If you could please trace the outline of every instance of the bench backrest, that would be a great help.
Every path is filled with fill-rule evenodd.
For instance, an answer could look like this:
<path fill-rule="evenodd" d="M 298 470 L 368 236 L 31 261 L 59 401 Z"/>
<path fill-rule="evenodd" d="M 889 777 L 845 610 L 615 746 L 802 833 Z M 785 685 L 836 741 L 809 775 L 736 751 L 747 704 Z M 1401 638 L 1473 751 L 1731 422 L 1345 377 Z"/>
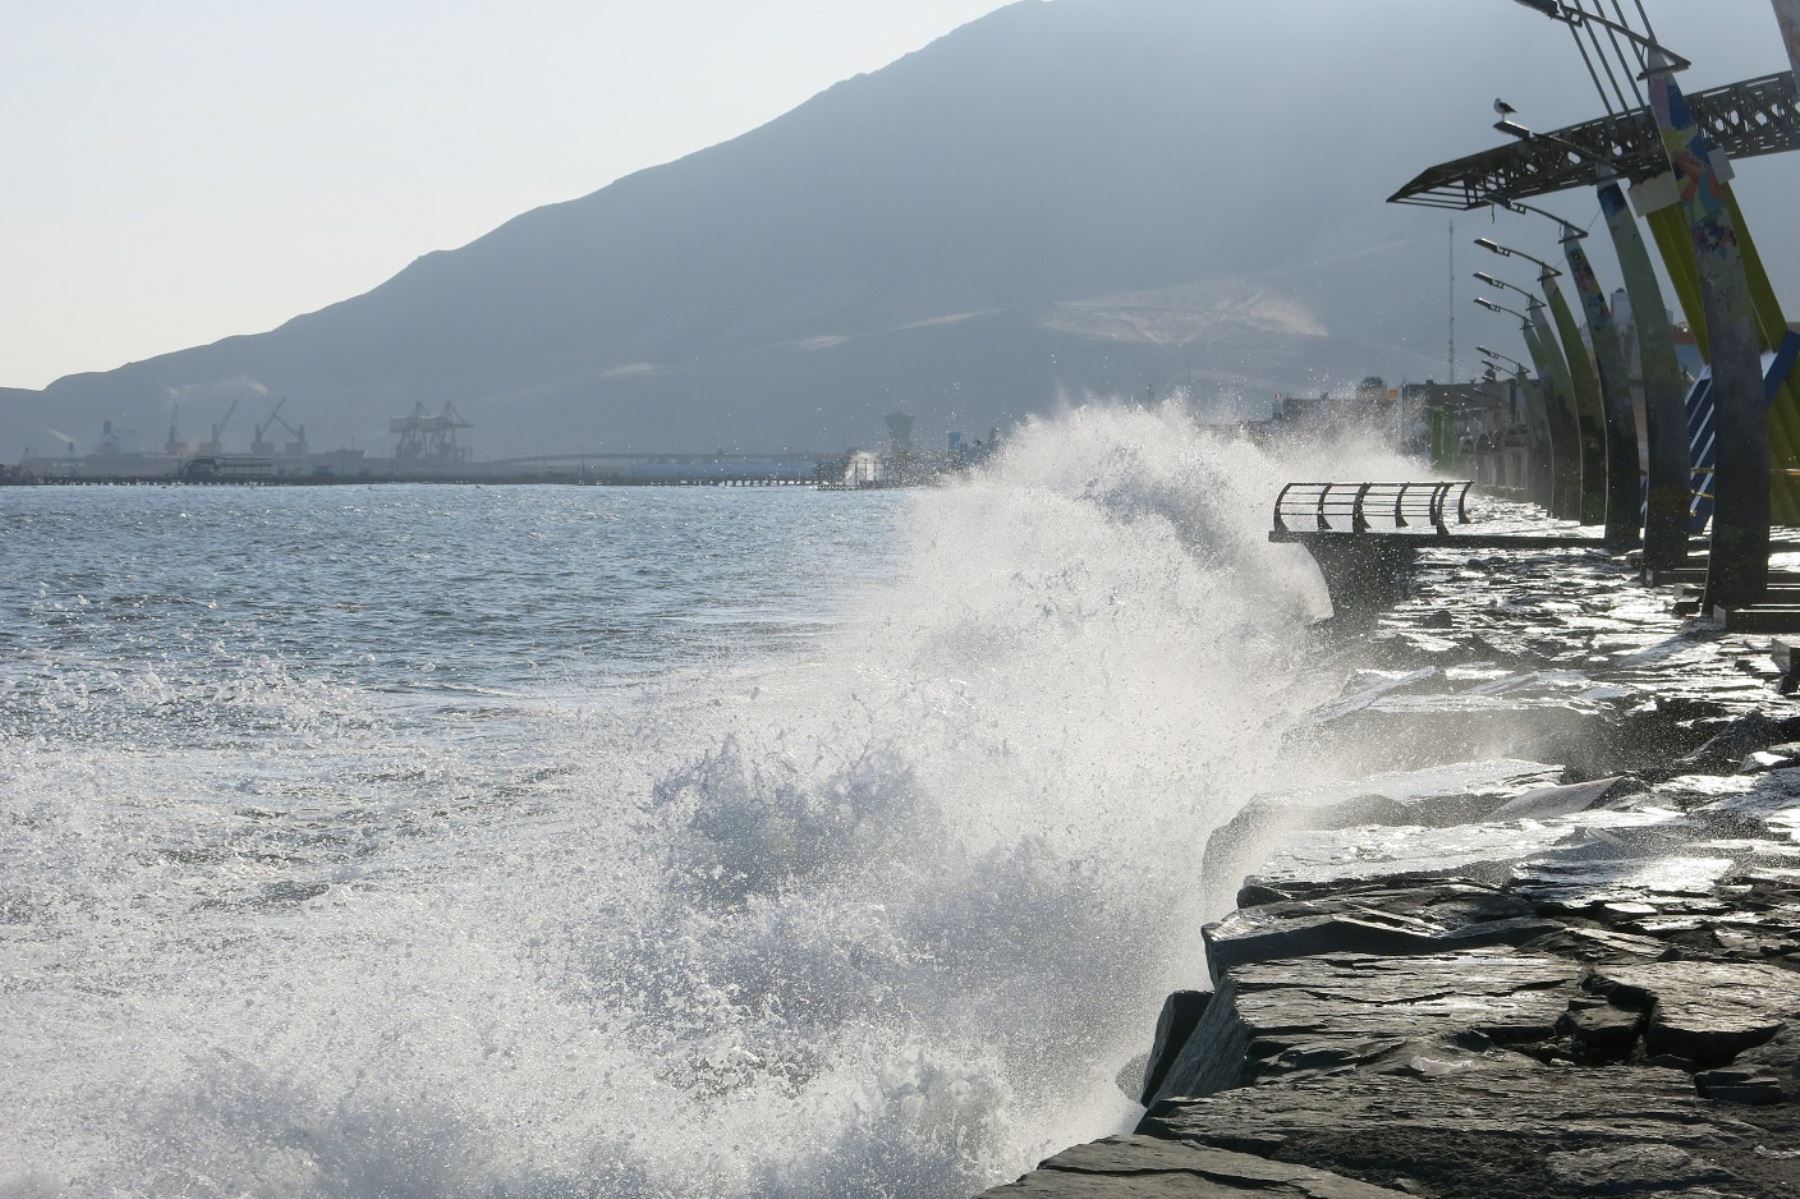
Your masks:
<path fill-rule="evenodd" d="M 1290 530 L 1292 521 L 1312 521 L 1317 530 L 1363 532 L 1375 528 L 1404 529 L 1426 524 L 1446 535 L 1452 511 L 1457 524 L 1468 524 L 1466 500 L 1473 481 L 1426 481 L 1394 483 L 1298 482 L 1287 484 L 1276 499 L 1274 518 L 1275 529 Z"/>

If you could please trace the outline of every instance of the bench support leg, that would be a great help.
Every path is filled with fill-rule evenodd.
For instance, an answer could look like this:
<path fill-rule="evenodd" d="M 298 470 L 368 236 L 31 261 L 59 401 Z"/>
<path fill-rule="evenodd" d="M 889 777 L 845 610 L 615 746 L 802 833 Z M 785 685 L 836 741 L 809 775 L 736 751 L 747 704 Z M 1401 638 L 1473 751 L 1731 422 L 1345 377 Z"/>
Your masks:
<path fill-rule="evenodd" d="M 1366 540 L 1335 542 L 1309 542 L 1304 545 L 1319 566 L 1330 596 L 1335 621 L 1346 624 L 1362 624 L 1371 621 L 1378 612 L 1409 595 L 1410 570 L 1418 554 L 1415 547 L 1396 543 L 1396 539 L 1371 537 Z"/>

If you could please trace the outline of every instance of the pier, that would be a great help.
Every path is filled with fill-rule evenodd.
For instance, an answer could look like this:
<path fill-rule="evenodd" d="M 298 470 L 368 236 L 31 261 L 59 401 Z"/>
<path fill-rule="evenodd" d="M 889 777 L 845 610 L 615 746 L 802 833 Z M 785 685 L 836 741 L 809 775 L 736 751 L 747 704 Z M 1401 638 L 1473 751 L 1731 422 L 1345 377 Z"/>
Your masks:
<path fill-rule="evenodd" d="M 412 413 L 389 422 L 397 441 L 391 457 L 370 457 L 357 449 L 316 452 L 308 447 L 304 424 L 295 429 L 280 418 L 284 396 L 254 430 L 249 454 L 226 452 L 221 441 L 237 404 L 235 400 L 196 452 L 172 425 L 162 454 L 121 452 L 110 421 L 105 424 L 100 451 L 90 455 L 25 459 L 15 466 L 0 464 L 0 485 L 107 486 L 169 485 L 314 486 L 412 483 L 506 485 L 544 484 L 594 486 L 810 488 L 831 491 L 855 491 L 919 485 L 964 473 L 987 459 L 998 445 L 999 430 L 969 444 L 952 432 L 945 451 L 921 450 L 912 444 L 912 418 L 901 412 L 886 416 L 890 439 L 883 453 L 853 448 L 835 454 L 812 449 L 681 451 L 564 452 L 478 460 L 456 435 L 472 427 L 450 404 L 435 416 L 418 403 Z M 281 450 L 266 438 L 277 422 L 294 436 Z"/>

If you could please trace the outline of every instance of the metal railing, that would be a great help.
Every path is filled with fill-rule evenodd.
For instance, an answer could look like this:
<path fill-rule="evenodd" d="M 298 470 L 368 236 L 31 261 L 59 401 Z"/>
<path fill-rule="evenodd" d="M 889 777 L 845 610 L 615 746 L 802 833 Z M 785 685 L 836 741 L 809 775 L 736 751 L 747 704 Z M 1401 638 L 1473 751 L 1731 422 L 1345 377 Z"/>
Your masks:
<path fill-rule="evenodd" d="M 1275 502 L 1274 523 L 1276 530 L 1290 531 L 1289 521 L 1311 519 L 1318 531 L 1347 531 L 1361 533 L 1378 527 L 1406 529 L 1422 523 L 1431 525 L 1437 533 L 1448 535 L 1449 514 L 1453 506 L 1457 525 L 1470 523 L 1465 502 L 1473 481 L 1446 482 L 1364 483 L 1291 483 L 1284 487 Z"/>

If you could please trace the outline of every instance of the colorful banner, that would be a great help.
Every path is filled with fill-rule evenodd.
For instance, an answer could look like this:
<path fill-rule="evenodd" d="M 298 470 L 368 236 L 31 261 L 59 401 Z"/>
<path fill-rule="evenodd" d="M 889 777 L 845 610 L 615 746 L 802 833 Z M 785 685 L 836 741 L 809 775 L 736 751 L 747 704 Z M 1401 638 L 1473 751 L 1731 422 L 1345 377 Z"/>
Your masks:
<path fill-rule="evenodd" d="M 1764 399 L 1758 326 L 1731 207 L 1711 151 L 1670 71 L 1653 71 L 1650 80 L 1651 108 L 1675 179 L 1695 255 L 1710 348 L 1718 452 L 1715 496 L 1705 606 L 1740 606 L 1761 600 L 1767 589 L 1771 510 L 1769 423 Z"/>
<path fill-rule="evenodd" d="M 1615 181 L 1602 184 L 1598 195 L 1630 298 L 1644 396 L 1647 451 L 1644 560 L 1653 569 L 1673 568 L 1687 559 L 1687 516 L 1691 487 L 1682 373 L 1673 343 L 1673 329 L 1648 250 L 1620 184 Z"/>

